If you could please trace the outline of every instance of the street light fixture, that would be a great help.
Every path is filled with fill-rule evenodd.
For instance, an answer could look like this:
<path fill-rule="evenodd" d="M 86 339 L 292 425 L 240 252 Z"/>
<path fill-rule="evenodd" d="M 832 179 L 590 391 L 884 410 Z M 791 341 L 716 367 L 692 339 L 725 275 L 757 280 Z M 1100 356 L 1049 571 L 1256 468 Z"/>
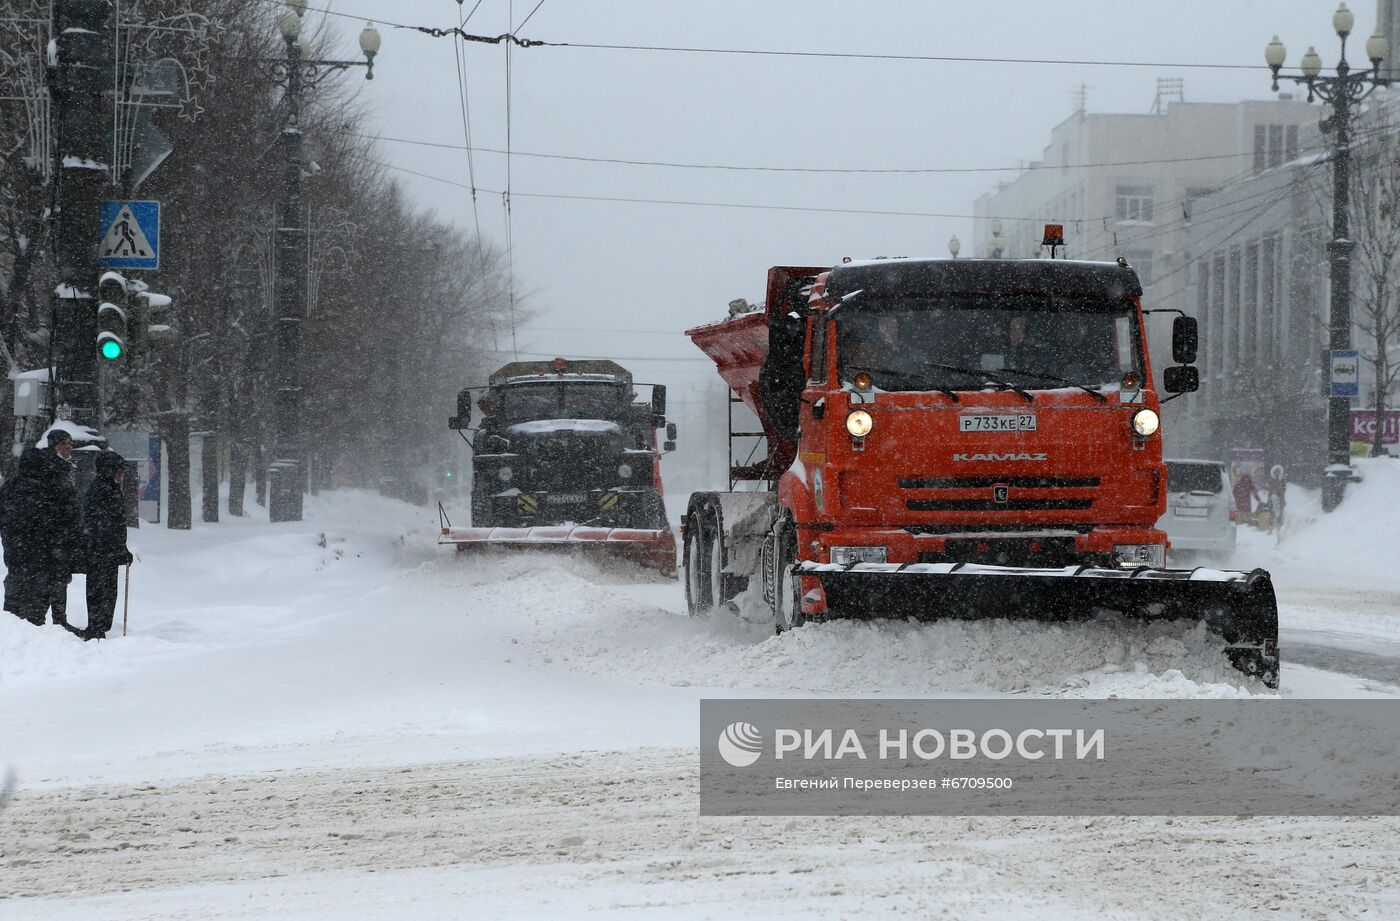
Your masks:
<path fill-rule="evenodd" d="M 1381 76 L 1380 67 L 1389 53 L 1388 41 L 1377 32 L 1367 41 L 1365 50 L 1372 68 L 1353 72 L 1346 58 L 1346 41 L 1355 24 L 1354 16 L 1343 1 L 1331 20 L 1342 45 L 1335 76 L 1322 76 L 1322 60 L 1315 48 L 1310 46 L 1300 63 L 1300 75 L 1282 75 L 1282 79 L 1307 86 L 1309 102 L 1319 98 L 1332 106 L 1332 116 L 1324 120 L 1321 128 L 1331 134 L 1333 171 L 1333 238 L 1327 247 L 1330 265 L 1331 296 L 1329 326 L 1329 344 L 1333 353 L 1351 350 L 1351 257 L 1355 244 L 1350 238 L 1349 216 L 1351 139 L 1353 110 L 1378 87 L 1389 86 L 1392 80 Z M 1350 397 L 1330 395 L 1328 405 L 1327 467 L 1322 498 L 1324 511 L 1334 510 L 1343 498 L 1346 482 L 1353 478 L 1350 466 Z M 1277 35 L 1267 44 L 1264 57 L 1273 75 L 1273 89 L 1277 92 L 1287 52 Z"/>
<path fill-rule="evenodd" d="M 302 23 L 301 17 L 293 10 L 287 10 L 278 20 L 278 28 L 285 42 L 295 42 L 300 34 Z"/>
<path fill-rule="evenodd" d="M 1000 259 L 1005 251 L 1006 245 L 1006 239 L 1003 235 L 1003 225 L 1001 219 L 993 219 L 991 223 L 991 239 L 989 243 L 989 253 L 992 259 Z"/>
<path fill-rule="evenodd" d="M 957 259 L 961 246 L 960 242 L 956 234 L 949 239 L 948 248 L 952 258 Z"/>
<path fill-rule="evenodd" d="M 381 46 L 381 36 L 372 23 L 367 23 L 358 40 L 365 61 L 312 60 L 310 44 L 302 32 L 307 0 L 286 0 L 287 9 L 276 22 L 286 46 L 286 59 L 273 65 L 274 77 L 286 88 L 287 119 L 281 136 L 285 154 L 281 212 L 276 231 L 275 328 L 275 419 L 273 460 L 270 466 L 269 515 L 271 522 L 301 521 L 303 512 L 302 494 L 306 482 L 303 439 L 301 377 L 302 325 L 306 318 L 307 292 L 307 236 L 301 184 L 306 162 L 305 141 L 300 124 L 303 91 L 308 85 L 314 87 L 326 74 L 359 66 L 366 67 L 366 79 L 373 79 L 373 64 Z"/>

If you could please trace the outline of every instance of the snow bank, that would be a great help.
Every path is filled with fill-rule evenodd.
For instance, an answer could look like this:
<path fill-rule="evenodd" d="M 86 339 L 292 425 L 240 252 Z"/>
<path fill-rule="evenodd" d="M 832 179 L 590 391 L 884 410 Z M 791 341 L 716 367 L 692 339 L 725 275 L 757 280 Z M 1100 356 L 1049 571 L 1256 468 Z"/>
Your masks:
<path fill-rule="evenodd" d="M 1065 625 L 1001 620 L 924 623 L 898 621 L 836 622 L 809 625 L 777 636 L 770 624 L 750 623 L 724 611 L 694 619 L 665 610 L 608 603 L 601 587 L 562 573 L 551 579 L 550 600 L 535 596 L 532 639 L 519 638 L 537 662 L 643 684 L 724 689 L 748 694 L 921 695 L 979 696 L 1009 694 L 1080 697 L 1237 697 L 1270 692 L 1231 669 L 1221 654 L 1221 644 L 1200 625 L 1181 622 L 1133 623 L 1114 618 Z"/>
<path fill-rule="evenodd" d="M 1270 536 L 1250 527 L 1241 527 L 1234 566 L 1261 566 L 1270 570 L 1283 582 L 1304 577 L 1316 582 L 1318 577 L 1333 584 L 1400 590 L 1400 576 L 1395 567 L 1400 541 L 1400 461 L 1383 458 L 1356 460 L 1356 469 L 1363 481 L 1349 486 L 1343 504 L 1331 514 L 1322 513 L 1319 491 L 1290 486 L 1282 536 Z"/>
<path fill-rule="evenodd" d="M 55 625 L 36 627 L 0 611 L 0 688 L 28 681 L 86 677 L 151 667 L 158 658 L 263 642 L 278 632 L 307 629 L 320 619 L 335 614 L 386 569 L 435 556 L 436 517 L 426 511 L 367 492 L 343 491 L 307 498 L 307 522 L 270 526 L 264 510 L 249 502 L 249 516 L 208 525 L 197 521 L 192 531 L 172 531 L 161 525 L 148 525 L 129 531 L 128 543 L 138 560 L 131 568 L 130 635 L 121 637 L 122 601 L 118 602 L 114 630 L 101 643 L 86 643 Z M 68 590 L 69 621 L 80 627 L 87 623 L 84 576 L 76 574 Z"/>

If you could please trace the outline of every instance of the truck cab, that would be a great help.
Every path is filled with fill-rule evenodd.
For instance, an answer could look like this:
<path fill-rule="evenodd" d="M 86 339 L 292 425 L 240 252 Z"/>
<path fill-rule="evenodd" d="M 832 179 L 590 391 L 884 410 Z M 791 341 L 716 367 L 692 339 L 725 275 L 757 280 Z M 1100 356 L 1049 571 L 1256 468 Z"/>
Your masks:
<path fill-rule="evenodd" d="M 1137 618 L 1198 619 L 1223 640 L 1223 653 L 1239 671 L 1278 686 L 1277 607 L 1269 573 L 1165 569 L 1167 535 L 1157 527 L 1168 494 L 1160 431 L 1160 398 L 1153 384 L 1138 276 L 1127 261 L 883 259 L 824 268 L 773 267 L 762 312 L 733 311 L 730 319 L 687 331 L 762 424 L 768 450 L 761 462 L 732 467 L 730 491 L 692 494 L 681 526 L 688 607 L 694 615 L 738 602 L 756 578 L 778 631 L 833 617 L 1084 619 L 1106 611 Z M 1172 366 L 1163 373 L 1163 390 L 1181 394 L 1198 388 L 1196 322 L 1182 315 L 1173 322 Z M 1053 252 L 1062 237 L 1051 224 L 1045 237 Z"/>
<path fill-rule="evenodd" d="M 615 362 L 596 360 L 511 362 L 492 375 L 476 405 L 483 417 L 473 433 L 472 524 L 478 528 L 530 528 L 546 525 L 585 525 L 603 528 L 662 529 L 667 527 L 661 495 L 660 454 L 673 447 L 673 440 L 658 446 L 657 430 L 664 427 L 670 436 L 675 428 L 665 422 L 665 389 L 659 385 L 651 386 L 651 400 L 639 401 L 631 374 Z M 471 417 L 471 390 L 459 394 L 457 415 L 449 425 L 464 430 Z"/>
<path fill-rule="evenodd" d="M 1164 564 L 1167 538 L 1156 526 L 1165 502 L 1158 394 L 1153 388 L 1137 275 L 1128 264 L 1038 260 L 881 260 L 841 265 L 812 279 L 804 304 L 786 304 L 805 317 L 804 382 L 796 400 L 795 457 L 777 483 L 780 503 L 793 511 L 802 558 L 824 562 L 969 563 L 1027 566 Z M 1168 375 L 1180 386 L 1184 370 Z"/>

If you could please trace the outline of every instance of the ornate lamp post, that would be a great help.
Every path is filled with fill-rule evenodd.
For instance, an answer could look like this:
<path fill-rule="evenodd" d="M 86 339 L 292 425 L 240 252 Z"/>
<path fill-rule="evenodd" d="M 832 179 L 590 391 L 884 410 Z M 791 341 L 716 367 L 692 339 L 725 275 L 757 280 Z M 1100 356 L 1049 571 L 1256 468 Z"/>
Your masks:
<path fill-rule="evenodd" d="M 950 238 L 948 245 L 948 249 L 951 255 L 955 260 L 958 256 L 961 248 L 961 244 L 957 236 L 955 235 Z"/>
<path fill-rule="evenodd" d="M 1286 48 L 1276 35 L 1265 49 L 1265 59 L 1273 74 L 1273 90 L 1278 91 L 1280 78 L 1307 86 L 1309 102 L 1317 98 L 1332 106 L 1332 115 L 1321 123 L 1322 130 L 1331 134 L 1333 171 L 1333 239 L 1328 245 L 1331 285 L 1330 321 L 1330 348 L 1334 351 L 1351 349 L 1351 254 L 1355 245 L 1349 234 L 1349 200 L 1351 124 L 1355 108 L 1377 87 L 1390 85 L 1390 79 L 1381 76 L 1380 67 L 1390 50 L 1388 40 L 1378 32 L 1369 38 L 1364 49 L 1373 67 L 1353 73 L 1346 58 L 1346 42 L 1354 25 L 1354 17 L 1344 1 L 1333 16 L 1333 27 L 1341 41 L 1341 57 L 1334 76 L 1322 76 L 1322 59 L 1311 45 L 1301 61 L 1299 75 L 1280 75 L 1286 56 Z M 1350 478 L 1350 397 L 1332 395 L 1328 404 L 1328 460 L 1322 498 L 1324 511 L 1332 511 L 1342 500 L 1346 483 Z"/>
<path fill-rule="evenodd" d="M 368 23 L 358 38 L 366 61 L 311 60 L 301 31 L 308 0 L 287 0 L 288 10 L 278 19 L 278 29 L 286 45 L 287 58 L 275 66 L 276 76 L 285 87 L 288 114 L 282 137 L 285 156 L 282 209 L 276 230 L 276 250 L 274 362 L 275 418 L 273 457 L 270 466 L 269 517 L 272 522 L 301 521 L 303 512 L 303 490 L 306 483 L 301 418 L 301 368 L 302 324 L 306 318 L 308 265 L 305 215 L 301 185 L 304 166 L 304 139 L 299 125 L 303 91 L 329 73 L 359 66 L 366 67 L 366 79 L 373 79 L 373 67 L 382 39 L 372 23 Z"/>
<path fill-rule="evenodd" d="M 1000 219 L 994 219 L 991 224 L 991 238 L 989 242 L 989 257 L 995 259 L 999 259 L 1003 256 L 1006 246 L 1006 239 L 1003 235 L 1003 226 Z"/>

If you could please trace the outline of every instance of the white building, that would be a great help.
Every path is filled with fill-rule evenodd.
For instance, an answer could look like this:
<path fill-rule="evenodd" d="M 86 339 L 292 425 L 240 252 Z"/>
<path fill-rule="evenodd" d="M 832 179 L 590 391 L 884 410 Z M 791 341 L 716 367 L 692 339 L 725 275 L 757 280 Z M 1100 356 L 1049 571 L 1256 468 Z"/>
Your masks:
<path fill-rule="evenodd" d="M 1234 179 L 1297 158 L 1302 126 L 1317 123 L 1318 109 L 1296 99 L 1231 104 L 1160 102 L 1151 114 L 1093 114 L 1080 110 L 1054 128 L 1041 158 L 1028 166 L 1017 178 L 980 197 L 975 204 L 973 256 L 989 255 L 995 218 L 1000 220 L 1007 241 L 1003 255 L 1013 258 L 1037 255 L 1044 223 L 1064 223 L 1069 258 L 1112 259 L 1122 256 L 1133 264 L 1148 291 L 1148 302 L 1158 306 L 1181 306 L 1164 301 L 1181 293 L 1184 239 L 1196 200 Z"/>
<path fill-rule="evenodd" d="M 1200 213 L 1186 234 L 1185 251 L 1191 254 L 1185 310 L 1200 321 L 1202 389 L 1177 403 L 1189 424 L 1166 427 L 1179 450 L 1221 458 L 1233 447 L 1258 447 L 1302 473 L 1298 479 L 1310 479 L 1324 465 L 1327 373 L 1331 285 L 1327 244 L 1332 238 L 1332 168 L 1315 127 L 1302 135 L 1304 153 L 1295 160 L 1231 182 L 1198 202 Z M 1400 94 L 1377 94 L 1354 124 L 1353 171 L 1375 169 L 1372 159 L 1400 148 Z M 1375 283 L 1367 274 L 1369 242 L 1358 237 L 1366 231 L 1353 216 L 1352 341 L 1363 356 L 1357 409 L 1375 406 L 1374 365 L 1364 359 L 1376 349 L 1364 326 L 1363 313 Z M 1382 203 L 1361 201 L 1353 194 L 1352 212 Z M 1391 388 L 1386 404 L 1393 409 L 1400 394 Z M 1393 362 L 1400 343 L 1390 344 Z"/>

